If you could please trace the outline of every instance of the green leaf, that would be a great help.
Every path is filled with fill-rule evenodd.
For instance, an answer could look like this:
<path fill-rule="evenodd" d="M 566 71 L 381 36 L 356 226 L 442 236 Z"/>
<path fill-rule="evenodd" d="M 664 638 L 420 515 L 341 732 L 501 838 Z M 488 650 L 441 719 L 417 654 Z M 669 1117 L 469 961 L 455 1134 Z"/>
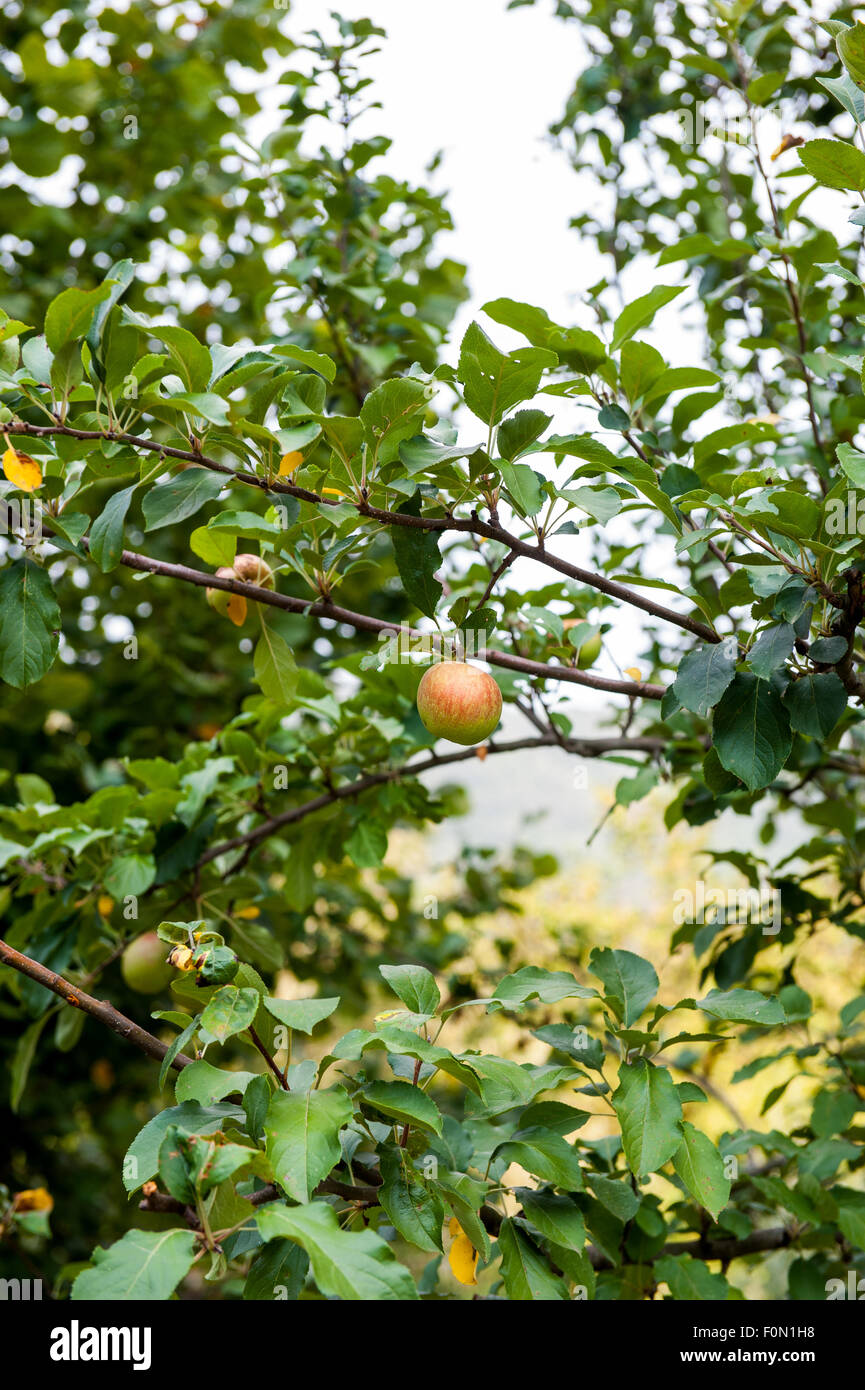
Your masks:
<path fill-rule="evenodd" d="M 231 984 L 226 984 L 215 991 L 202 1012 L 201 1027 L 214 1036 L 220 1043 L 224 1043 L 228 1038 L 247 1029 L 254 1019 L 258 1008 L 260 996 L 255 988 L 239 988 Z"/>
<path fill-rule="evenodd" d="M 694 1198 L 716 1221 L 721 1210 L 726 1206 L 730 1196 L 731 1184 L 725 1173 L 723 1160 L 716 1147 L 709 1138 L 688 1121 L 682 1121 L 682 1142 L 672 1157 L 674 1169 Z"/>
<path fill-rule="evenodd" d="M 579 373 L 591 373 L 606 360 L 606 351 L 602 342 L 594 333 L 578 328 L 565 329 L 551 321 L 544 310 L 528 304 L 504 298 L 483 304 L 483 311 L 496 322 L 523 334 L 533 346 L 552 349 L 561 361 Z"/>
<path fill-rule="evenodd" d="M 491 998 L 510 1008 L 516 1007 L 535 999 L 543 1003 L 554 1003 L 566 998 L 594 998 L 598 992 L 593 989 L 580 986 L 569 972 L 559 971 L 550 971 L 537 967 L 527 966 L 503 978 Z"/>
<path fill-rule="evenodd" d="M 339 997 L 287 1000 L 263 996 L 264 1007 L 286 1027 L 310 1035 L 318 1023 L 331 1015 L 340 1003 Z"/>
<path fill-rule="evenodd" d="M 194 1102 L 187 1102 L 167 1109 L 154 1116 L 139 1132 L 131 1144 L 124 1159 L 123 1170 L 123 1182 L 127 1192 L 133 1192 L 157 1173 L 161 1144 L 169 1127 L 174 1123 L 187 1133 L 211 1134 L 220 1130 L 228 1119 L 244 1121 L 244 1111 L 236 1105 L 221 1103 L 206 1107 Z"/>
<path fill-rule="evenodd" d="M 492 1160 L 499 1159 L 518 1164 L 537 1177 L 567 1191 L 582 1191 L 584 1186 L 582 1170 L 575 1149 L 561 1135 L 540 1127 L 532 1127 L 518 1133 L 517 1138 L 500 1143 L 493 1151 Z"/>
<path fill-rule="evenodd" d="M 516 1188 L 513 1194 L 522 1205 L 526 1216 L 542 1235 L 556 1244 L 572 1250 L 582 1250 L 586 1241 L 586 1232 L 583 1214 L 570 1197 L 526 1188 Z"/>
<path fill-rule="evenodd" d="M 855 449 L 847 443 L 842 443 L 837 446 L 836 453 L 842 468 L 847 477 L 858 487 L 865 487 L 865 454 Z"/>
<path fill-rule="evenodd" d="M 659 983 L 657 974 L 650 962 L 626 950 L 595 948 L 590 957 L 588 970 L 604 983 L 605 996 L 612 1004 L 626 1027 L 630 1027 L 640 1016 L 657 993 Z"/>
<path fill-rule="evenodd" d="M 499 451 L 503 459 L 512 461 L 530 445 L 534 443 L 552 421 L 552 417 L 539 410 L 522 410 L 503 422 L 498 430 L 497 443 Z"/>
<path fill-rule="evenodd" d="M 426 1093 L 410 1082 L 398 1079 L 391 1081 L 374 1081 L 366 1084 L 360 1093 L 363 1100 L 377 1110 L 403 1124 L 418 1125 L 441 1136 L 442 1130 L 442 1117 L 436 1104 Z"/>
<path fill-rule="evenodd" d="M 112 494 L 99 516 L 95 519 L 90 528 L 89 545 L 90 552 L 103 573 L 111 572 L 119 564 L 123 546 L 125 519 L 138 483 Z"/>
<path fill-rule="evenodd" d="M 410 377 L 392 379 L 385 382 L 367 395 L 360 411 L 360 419 L 372 452 L 372 461 L 381 465 L 392 461 L 398 456 L 400 445 L 416 434 L 427 407 L 430 391 L 425 383 Z"/>
<path fill-rule="evenodd" d="M 197 1250 L 196 1238 L 191 1231 L 174 1229 L 160 1232 L 129 1231 L 105 1252 L 94 1266 L 81 1272 L 73 1283 L 70 1296 L 73 1301 L 155 1301 L 168 1299 L 192 1266 Z"/>
<path fill-rule="evenodd" d="M 754 105 L 759 106 L 763 105 L 783 86 L 787 79 L 787 71 L 772 71 L 758 76 L 750 81 L 747 88 L 747 98 Z"/>
<path fill-rule="evenodd" d="M 131 896 L 138 897 L 149 889 L 156 877 L 156 865 L 153 856 L 149 854 L 129 854 L 120 856 L 113 860 L 103 879 L 104 888 L 113 898 L 122 899 Z"/>
<path fill-rule="evenodd" d="M 357 868 L 376 868 L 383 862 L 388 846 L 388 836 L 384 824 L 373 818 L 365 818 L 360 820 L 343 846 Z"/>
<path fill-rule="evenodd" d="M 414 965 L 393 966 L 381 965 L 379 971 L 392 990 L 408 1009 L 415 1013 L 432 1015 L 438 1007 L 441 996 L 434 978 L 430 972 L 423 967 Z"/>
<path fill-rule="evenodd" d="M 642 1057 L 633 1063 L 623 1064 L 619 1071 L 619 1084 L 611 1099 L 620 1121 L 625 1157 L 632 1172 L 638 1178 L 658 1170 L 668 1161 L 681 1145 L 682 1104 L 668 1069 L 650 1064 Z"/>
<path fill-rule="evenodd" d="M 854 25 L 839 32 L 836 37 L 836 45 L 843 64 L 856 86 L 865 91 L 865 26 L 858 20 Z"/>
<path fill-rule="evenodd" d="M 265 622 L 262 622 L 261 635 L 254 651 L 254 667 L 255 677 L 264 695 L 280 706 L 290 705 L 296 692 L 300 676 L 293 653 L 284 638 Z"/>
<path fill-rule="evenodd" d="M 27 1079 L 35 1057 L 40 1036 L 51 1015 L 45 1014 L 20 1033 L 10 1065 L 10 1094 L 9 1105 L 12 1113 L 17 1113 L 26 1087 Z"/>
<path fill-rule="evenodd" d="M 377 1192 L 379 1203 L 402 1238 L 418 1248 L 433 1253 L 443 1250 L 442 1231 L 445 1214 L 444 1205 L 441 1199 L 417 1173 L 407 1150 L 394 1144 L 384 1144 L 379 1151 L 379 1162 L 383 1181 Z"/>
<path fill-rule="evenodd" d="M 336 375 L 336 365 L 332 359 L 320 353 L 291 344 L 280 344 L 272 349 L 275 355 L 297 361 L 317 372 L 329 382 L 334 382 Z"/>
<path fill-rule="evenodd" d="M 202 1059 L 193 1062 L 179 1073 L 175 1086 L 175 1093 L 178 1103 L 190 1100 L 205 1105 L 222 1100 L 229 1095 L 243 1092 L 257 1074 L 244 1071 L 233 1071 L 216 1067 Z"/>
<path fill-rule="evenodd" d="M 704 1262 L 687 1254 L 679 1256 L 664 1256 L 655 1261 L 654 1272 L 656 1279 L 667 1283 L 674 1299 L 688 1301 L 715 1301 L 726 1300 L 729 1295 L 729 1286 L 723 1275 L 712 1273 Z"/>
<path fill-rule="evenodd" d="M 543 490 L 543 480 L 529 465 L 521 463 L 513 464 L 500 459 L 498 467 L 505 485 L 519 512 L 526 517 L 536 516 L 546 502 L 546 496 Z"/>
<path fill-rule="evenodd" d="M 280 1295 L 288 1301 L 296 1301 L 304 1284 L 309 1267 L 308 1255 L 301 1247 L 285 1240 L 274 1240 L 265 1245 L 253 1260 L 243 1288 L 243 1300 L 274 1302 L 278 1290 L 285 1291 Z"/>
<path fill-rule="evenodd" d="M 837 673 L 833 671 L 816 674 L 807 673 L 789 684 L 782 697 L 782 701 L 788 713 L 792 730 L 816 739 L 824 739 L 831 733 L 847 708 L 847 693 Z"/>
<path fill-rule="evenodd" d="M 397 567 L 406 597 L 426 616 L 433 618 L 443 587 L 435 575 L 442 562 L 435 533 L 426 529 L 397 525 L 392 527 L 390 533 Z M 417 490 L 412 497 L 397 509 L 400 514 L 417 517 L 421 515 L 421 494 Z"/>
<path fill-rule="evenodd" d="M 417 1291 L 409 1271 L 395 1259 L 391 1248 L 370 1230 L 351 1231 L 341 1229 L 335 1212 L 328 1204 L 316 1201 L 304 1206 L 290 1208 L 279 1204 L 267 1204 L 258 1211 L 256 1221 L 266 1242 L 282 1236 L 304 1247 L 309 1257 L 315 1282 L 324 1296 L 351 1301 L 408 1301 L 417 1299 Z"/>
<path fill-rule="evenodd" d="M 770 784 L 783 767 L 791 748 L 792 739 L 788 712 L 773 686 L 750 673 L 737 674 L 715 710 L 713 728 L 713 742 L 723 767 L 741 779 L 751 792 Z"/>
<path fill-rule="evenodd" d="M 161 404 L 181 411 L 187 415 L 197 416 L 210 423 L 223 427 L 229 426 L 229 403 L 220 396 L 206 392 L 181 392 L 162 398 Z"/>
<path fill-rule="evenodd" d="M 559 1301 L 568 1299 L 567 1287 L 562 1280 L 554 1274 L 545 1258 L 512 1219 L 508 1218 L 502 1224 L 498 1239 L 499 1249 L 501 1253 L 501 1272 L 508 1298 L 514 1301 Z"/>
<path fill-rule="evenodd" d="M 865 99 L 859 89 L 846 72 L 840 78 L 817 77 L 817 82 L 832 94 L 845 108 L 858 124 L 865 122 Z"/>
<path fill-rule="evenodd" d="M 786 1023 L 786 1016 L 783 1007 L 778 999 L 766 996 L 757 991 L 745 989 L 734 989 L 727 991 L 713 989 L 704 999 L 697 1001 L 697 1006 L 710 1015 L 722 1020 L 754 1023 L 768 1026 Z"/>
<path fill-rule="evenodd" d="M 716 705 L 734 678 L 736 657 L 729 644 L 722 642 L 699 647 L 687 653 L 681 660 L 672 688 L 681 705 L 701 717 L 706 717 L 711 709 Z"/>
<path fill-rule="evenodd" d="M 649 293 L 636 299 L 625 308 L 615 321 L 613 333 L 612 351 L 617 350 L 628 339 L 652 321 L 659 310 L 682 293 L 685 287 L 655 286 Z"/>
<path fill-rule="evenodd" d="M 835 189 L 861 192 L 865 187 L 865 155 L 853 145 L 840 140 L 826 139 L 810 140 L 799 152 L 800 160 L 805 169 L 822 185 Z"/>
<path fill-rule="evenodd" d="M 207 526 L 202 526 L 195 529 L 190 536 L 190 549 L 204 561 L 215 568 L 231 566 L 235 560 L 237 541 L 235 535 L 221 533 L 218 529 Z"/>
<path fill-rule="evenodd" d="M 61 624 L 60 610 L 50 578 L 46 570 L 29 560 L 21 558 L 0 571 L 0 679 L 17 688 L 23 688 L 40 679 L 52 665 L 58 649 Z"/>
<path fill-rule="evenodd" d="M 46 311 L 44 323 L 45 340 L 52 353 L 57 355 L 67 342 L 85 337 L 92 323 L 95 313 L 102 301 L 108 298 L 111 287 L 106 283 L 95 289 L 87 291 L 73 287 L 63 291 L 51 302 Z"/>
<path fill-rule="evenodd" d="M 353 1119 L 353 1105 L 347 1093 L 340 1085 L 326 1090 L 312 1090 L 308 1092 L 277 1092 L 271 1099 L 265 1124 L 266 1154 L 272 1166 L 276 1180 L 296 1202 L 310 1202 L 314 1190 L 340 1160 L 341 1154 L 339 1131 Z"/>
<path fill-rule="evenodd" d="M 788 622 L 782 622 L 764 630 L 748 652 L 748 664 L 755 675 L 764 680 L 769 680 L 773 674 L 789 657 L 794 645 L 796 634 L 792 624 Z"/>
<path fill-rule="evenodd" d="M 513 406 L 531 398 L 536 394 L 544 370 L 558 364 L 556 354 L 543 348 L 534 347 L 519 349 L 506 356 L 492 342 L 477 323 L 471 323 L 462 341 L 457 378 L 463 384 L 466 404 L 488 426 L 495 426 Z"/>
<path fill-rule="evenodd" d="M 186 390 L 194 393 L 205 392 L 210 380 L 212 365 L 210 354 L 206 346 L 187 330 L 175 325 L 153 324 L 122 308 L 125 318 L 148 335 L 161 340 L 167 347 L 175 369 L 182 381 Z"/>
<path fill-rule="evenodd" d="M 147 532 L 179 523 L 195 513 L 201 506 L 217 497 L 225 484 L 224 476 L 205 468 L 191 467 L 164 482 L 155 484 L 144 496 L 142 506 Z"/>

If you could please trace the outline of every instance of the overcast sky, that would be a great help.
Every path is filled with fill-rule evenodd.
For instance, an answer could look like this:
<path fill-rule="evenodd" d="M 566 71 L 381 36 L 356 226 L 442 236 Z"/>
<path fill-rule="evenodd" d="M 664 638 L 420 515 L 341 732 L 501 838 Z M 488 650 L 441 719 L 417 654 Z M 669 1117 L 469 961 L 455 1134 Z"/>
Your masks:
<path fill-rule="evenodd" d="M 417 181 L 436 150 L 446 154 L 437 177 L 455 221 L 455 232 L 440 243 L 442 251 L 469 264 L 472 301 L 460 312 L 459 327 L 464 327 L 487 299 L 505 296 L 543 305 L 553 317 L 573 313 L 575 300 L 600 274 L 601 258 L 586 254 L 567 222 L 580 209 L 580 185 L 562 152 L 555 149 L 545 131 L 560 115 L 583 61 L 578 26 L 553 19 L 548 3 L 507 12 L 505 0 L 344 0 L 339 9 L 350 18 L 368 17 L 388 31 L 388 39 L 370 65 L 383 110 L 369 119 L 395 142 L 386 160 L 389 171 Z M 322 24 L 322 0 L 293 0 L 291 29 Z"/>

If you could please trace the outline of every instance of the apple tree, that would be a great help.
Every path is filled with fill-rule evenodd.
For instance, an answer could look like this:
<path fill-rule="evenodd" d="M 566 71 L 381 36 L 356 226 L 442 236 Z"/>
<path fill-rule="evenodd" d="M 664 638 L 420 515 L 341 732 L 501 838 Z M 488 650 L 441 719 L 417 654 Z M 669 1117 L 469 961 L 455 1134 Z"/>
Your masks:
<path fill-rule="evenodd" d="M 10 1054 L 11 1110 L 29 1107 L 41 1072 L 74 1065 L 94 1031 L 136 1054 L 161 1089 L 109 1181 L 135 1200 L 133 1228 L 112 1232 L 71 1271 L 71 1299 L 165 1299 L 201 1275 L 224 1297 L 413 1300 L 471 1290 L 507 1300 L 740 1299 L 752 1264 L 781 1251 L 790 1298 L 814 1298 L 865 1263 L 863 983 L 855 978 L 835 1017 L 798 982 L 800 953 L 821 931 L 863 936 L 862 839 L 863 543 L 857 487 L 865 485 L 860 338 L 865 26 L 835 19 L 814 46 L 807 11 L 720 10 L 703 34 L 682 13 L 656 26 L 657 6 L 622 14 L 600 0 L 587 7 L 588 66 L 558 130 L 578 166 L 596 176 L 614 210 L 576 219 L 613 265 L 568 323 L 502 292 L 452 345 L 446 333 L 463 291 L 462 271 L 431 250 L 448 217 L 439 198 L 373 172 L 387 145 L 352 134 L 366 84 L 355 64 L 379 31 L 342 21 L 333 40 L 316 35 L 290 85 L 286 124 L 255 153 L 240 130 L 202 119 L 204 182 L 185 164 L 168 206 L 179 261 L 162 265 L 130 184 L 128 238 L 107 267 L 95 260 L 42 308 L 18 263 L 0 331 L 6 565 L 0 572 L 0 670 L 14 709 L 69 738 L 64 753 L 13 746 L 0 814 L 3 1010 L 17 1038 Z M 662 789 L 667 827 L 747 816 L 761 846 L 720 853 L 748 882 L 746 909 L 671 920 L 670 947 L 694 953 L 702 987 L 691 998 L 661 998 L 657 960 L 598 945 L 554 971 L 521 961 L 466 993 L 449 971 L 464 946 L 385 861 L 391 833 L 448 817 L 459 793 L 430 789 L 423 774 L 536 748 L 616 764 L 619 809 Z M 803 1077 L 818 1089 L 807 1122 L 790 1134 L 743 1124 L 711 1138 L 699 1124 L 704 1088 L 675 1074 L 743 1041 L 760 1045 L 743 1081 L 786 1059 L 785 1089 Z M 462 1010 L 508 1020 L 545 1049 L 542 1062 L 451 1044 Z M 178 79 L 195 62 L 224 63 L 234 41 L 215 5 L 197 35 L 169 35 Z M 46 1230 L 46 1200 L 35 1184 L 8 1196 L 3 1235 L 24 1241 Z M 517 737 L 492 732 L 466 691 L 464 661 L 497 688 Z M 309 158 L 300 131 L 319 99 L 341 127 L 341 152 Z M 477 901 L 506 897 L 520 866 L 503 861 L 464 876 Z M 661 351 L 673 302 L 697 316 L 702 352 Z M 99 180 L 140 179 L 105 133 L 93 143 Z M 31 33 L 9 81 L 52 84 Z M 596 701 L 601 732 L 580 730 L 569 703 L 576 686 Z M 276 988 L 285 961 L 316 993 L 289 1001 Z M 725 139 L 710 153 L 694 123 L 707 104 Z M 784 129 L 771 157 L 761 115 L 772 102 Z M 435 670 L 445 686 L 432 713 L 417 687 Z M 652 270 L 638 294 L 621 282 L 636 257 Z M 136 11 L 117 19 L 121 43 L 136 46 Z M 217 203 L 211 253 L 199 207 Z M 638 621 L 641 648 L 623 653 L 621 633 Z M 26 242 L 52 278 L 52 245 Z M 16 165 L 28 131 L 4 132 Z M 333 1028 L 347 1001 L 362 1026 Z M 81 714 L 95 723 L 92 739 L 77 747 Z M 691 114 L 690 139 L 663 123 Z M 189 309 L 203 286 L 212 315 Z"/>

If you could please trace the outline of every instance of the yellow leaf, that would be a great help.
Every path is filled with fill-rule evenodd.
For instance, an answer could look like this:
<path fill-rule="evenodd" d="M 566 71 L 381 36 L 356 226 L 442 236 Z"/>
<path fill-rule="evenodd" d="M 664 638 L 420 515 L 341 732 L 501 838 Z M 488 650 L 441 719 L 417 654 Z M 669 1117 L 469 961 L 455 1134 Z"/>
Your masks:
<path fill-rule="evenodd" d="M 27 454 L 17 452 L 14 448 L 8 448 L 3 455 L 2 461 L 4 474 L 9 481 L 23 491 L 30 492 L 41 486 L 42 482 L 42 472 L 38 463 Z"/>
<path fill-rule="evenodd" d="M 19 1191 L 15 1196 L 13 1205 L 16 1212 L 33 1211 L 41 1211 L 50 1212 L 53 1208 L 54 1202 L 49 1192 L 44 1187 L 35 1189 Z"/>
<path fill-rule="evenodd" d="M 110 916 L 114 906 L 114 902 L 113 898 L 106 894 L 101 894 L 97 901 L 97 909 L 101 916 L 106 917 Z"/>
<path fill-rule="evenodd" d="M 247 600 L 241 595 L 232 594 L 226 608 L 227 615 L 233 624 L 240 627 L 245 622 L 247 615 Z"/>
<path fill-rule="evenodd" d="M 449 1229 L 452 1239 L 448 1253 L 448 1260 L 452 1273 L 462 1285 L 477 1285 L 476 1270 L 478 1254 L 465 1234 L 456 1218 L 450 1218 Z"/>
<path fill-rule="evenodd" d="M 639 668 L 635 667 L 630 667 L 624 669 L 624 674 L 628 676 L 635 681 L 640 681 L 642 678 L 642 674 Z"/>
<path fill-rule="evenodd" d="M 256 905 L 251 905 L 238 910 L 235 914 L 236 917 L 247 920 L 254 920 L 260 916 L 260 910 Z"/>
<path fill-rule="evenodd" d="M 280 461 L 279 476 L 289 476 L 303 463 L 303 454 L 295 450 L 287 453 L 283 455 Z"/>
<path fill-rule="evenodd" d="M 329 494 L 341 497 L 345 496 L 344 492 L 338 489 L 330 487 L 326 487 L 322 489 L 322 494 Z"/>

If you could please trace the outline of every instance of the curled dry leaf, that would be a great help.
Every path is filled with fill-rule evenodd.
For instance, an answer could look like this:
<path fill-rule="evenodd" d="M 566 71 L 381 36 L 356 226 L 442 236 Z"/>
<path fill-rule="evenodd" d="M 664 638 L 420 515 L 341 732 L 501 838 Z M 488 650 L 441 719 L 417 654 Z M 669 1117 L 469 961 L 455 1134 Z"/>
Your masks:
<path fill-rule="evenodd" d="M 781 155 L 790 149 L 804 144 L 805 142 L 802 137 L 785 134 L 779 144 L 773 152 L 770 157 L 773 162 L 777 160 Z"/>

